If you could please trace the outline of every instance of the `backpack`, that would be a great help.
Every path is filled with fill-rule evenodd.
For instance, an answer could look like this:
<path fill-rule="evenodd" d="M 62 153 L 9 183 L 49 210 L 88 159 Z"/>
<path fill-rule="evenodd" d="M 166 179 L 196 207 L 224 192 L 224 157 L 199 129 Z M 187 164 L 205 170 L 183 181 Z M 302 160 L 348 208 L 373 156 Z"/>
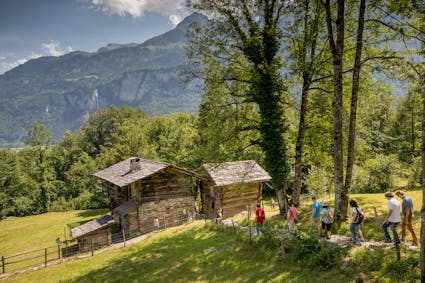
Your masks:
<path fill-rule="evenodd" d="M 334 219 L 333 211 L 330 209 L 329 208 L 328 217 L 329 222 L 331 222 L 332 223 Z"/>
<path fill-rule="evenodd" d="M 366 217 L 364 213 L 357 208 L 356 209 L 357 213 L 356 220 L 353 222 L 357 224 L 362 224 L 364 221 Z"/>

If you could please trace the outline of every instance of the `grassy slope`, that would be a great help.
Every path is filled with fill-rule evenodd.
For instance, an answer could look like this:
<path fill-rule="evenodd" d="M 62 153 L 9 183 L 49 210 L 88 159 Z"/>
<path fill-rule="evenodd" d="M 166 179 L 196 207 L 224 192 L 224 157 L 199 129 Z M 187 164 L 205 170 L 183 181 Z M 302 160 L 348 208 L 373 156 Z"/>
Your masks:
<path fill-rule="evenodd" d="M 10 218 L 0 221 L 0 255 L 8 256 L 13 254 L 54 245 L 56 244 L 55 240 L 58 236 L 62 240 L 64 240 L 64 228 L 69 224 L 95 218 L 105 214 L 108 210 L 101 209 L 97 210 L 77 211 L 66 212 L 50 213 L 39 215 L 17 218 Z M 69 229 L 66 227 L 67 238 L 69 238 Z"/>
<path fill-rule="evenodd" d="M 152 282 L 310 282 L 313 277 L 315 282 L 348 282 L 348 276 L 336 272 L 323 272 L 303 270 L 299 267 L 283 263 L 278 256 L 271 255 L 256 244 L 249 245 L 247 238 L 240 235 L 235 235 L 232 229 L 213 228 L 204 227 L 203 221 L 171 229 L 159 233 L 142 242 L 116 250 L 106 251 L 89 258 L 72 261 L 42 269 L 34 272 L 29 272 L 11 277 L 6 282 Z"/>
<path fill-rule="evenodd" d="M 192 224 L 165 230 L 140 243 L 116 250 L 106 251 L 89 258 L 70 261 L 33 272 L 29 272 L 8 278 L 7 282 L 183 282 L 314 282 L 347 282 L 351 280 L 349 272 L 342 272 L 338 269 L 324 272 L 312 271 L 303 267 L 281 262 L 278 256 L 272 254 L 257 244 L 249 245 L 247 237 L 235 235 L 231 229 L 211 229 L 204 227 L 203 222 L 196 222 Z M 10 251 L 14 250 L 20 251 L 27 245 L 26 241 L 40 239 L 49 244 L 54 243 L 55 237 L 63 235 L 63 228 L 66 224 L 97 216 L 101 211 L 81 212 L 48 214 L 8 220 L 0 222 L 0 252 L 7 246 Z M 382 194 L 353 195 L 370 218 L 368 223 L 364 224 L 362 229 L 366 238 L 383 239 L 382 231 L 375 229 L 375 224 L 373 220 L 373 206 L 377 206 L 379 224 L 384 220 L 387 201 Z M 272 221 L 281 226 L 285 226 L 277 211 L 266 207 L 267 221 Z M 413 191 L 406 194 L 413 197 L 416 213 L 420 208 L 422 191 Z M 310 215 L 310 208 L 308 203 L 300 209 L 302 222 L 307 222 Z M 420 229 L 419 213 L 415 215 L 415 226 L 418 234 Z M 30 236 L 31 226 L 37 225 L 36 233 Z M 16 234 L 18 230 L 21 236 L 12 238 L 9 233 Z M 348 230 L 338 229 L 343 233 Z M 46 230 L 40 236 L 41 230 Z M 7 238 L 7 243 L 2 242 Z M 410 233 L 406 239 L 410 239 Z M 383 282 L 388 282 L 381 278 Z"/>

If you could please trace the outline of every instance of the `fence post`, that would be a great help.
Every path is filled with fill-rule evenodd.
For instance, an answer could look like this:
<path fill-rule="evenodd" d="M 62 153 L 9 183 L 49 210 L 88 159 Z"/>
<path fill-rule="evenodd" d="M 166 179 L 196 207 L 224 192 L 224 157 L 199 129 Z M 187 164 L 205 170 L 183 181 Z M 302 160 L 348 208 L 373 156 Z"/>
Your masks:
<path fill-rule="evenodd" d="M 2 273 L 5 273 L 5 259 L 3 255 L 2 258 Z"/>
<path fill-rule="evenodd" d="M 376 231 L 377 231 L 381 230 L 379 228 L 378 218 L 377 211 L 376 207 L 373 207 L 375 219 L 375 225 Z"/>
<path fill-rule="evenodd" d="M 250 246 L 252 243 L 252 230 L 251 223 L 248 224 L 250 235 L 250 239 L 249 237 Z"/>
<path fill-rule="evenodd" d="M 91 254 L 93 257 L 94 253 L 93 239 L 93 238 L 91 238 Z"/>
<path fill-rule="evenodd" d="M 47 267 L 47 248 L 45 248 L 45 267 Z"/>
<path fill-rule="evenodd" d="M 66 225 L 64 228 L 64 236 L 66 247 L 68 247 L 67 239 L 66 234 Z"/>
<path fill-rule="evenodd" d="M 124 246 L 125 248 L 126 244 L 125 232 L 123 228 L 122 231 L 123 241 Z"/>
<path fill-rule="evenodd" d="M 281 241 L 282 257 L 283 262 L 285 259 L 285 252 L 284 239 L 284 235 L 283 231 L 280 231 L 279 235 L 280 234 Z"/>
<path fill-rule="evenodd" d="M 401 257 L 400 252 L 400 241 L 396 230 L 396 226 L 395 225 L 391 225 L 391 229 L 393 233 L 393 238 L 395 242 L 396 256 L 398 261 L 399 261 Z"/>

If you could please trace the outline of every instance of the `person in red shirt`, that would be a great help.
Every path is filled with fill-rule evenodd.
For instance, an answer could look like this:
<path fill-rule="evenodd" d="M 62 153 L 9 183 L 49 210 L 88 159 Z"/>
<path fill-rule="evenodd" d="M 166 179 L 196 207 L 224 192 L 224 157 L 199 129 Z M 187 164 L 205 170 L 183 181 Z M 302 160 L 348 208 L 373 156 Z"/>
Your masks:
<path fill-rule="evenodd" d="M 265 217 L 265 213 L 263 208 L 261 208 L 260 204 L 257 204 L 257 208 L 255 214 L 256 212 L 256 228 L 257 236 L 261 235 L 260 234 L 260 229 L 264 221 Z"/>

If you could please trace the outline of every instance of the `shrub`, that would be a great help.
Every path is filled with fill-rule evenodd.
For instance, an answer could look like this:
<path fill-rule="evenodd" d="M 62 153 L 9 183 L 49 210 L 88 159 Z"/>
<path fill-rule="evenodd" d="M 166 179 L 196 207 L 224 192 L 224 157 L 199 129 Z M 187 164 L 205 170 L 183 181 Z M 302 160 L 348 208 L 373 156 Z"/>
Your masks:
<path fill-rule="evenodd" d="M 397 261 L 395 260 L 386 263 L 384 267 L 384 271 L 388 276 L 397 281 L 412 282 L 418 282 L 420 278 L 419 264 L 419 260 L 418 255 L 411 255 L 406 258 L 403 258 Z"/>
<path fill-rule="evenodd" d="M 276 249 L 280 247 L 280 236 L 278 230 L 275 228 L 269 223 L 265 222 L 261 228 L 261 236 L 259 240 L 265 247 L 272 250 Z"/>
<path fill-rule="evenodd" d="M 307 175 L 305 176 L 305 180 L 304 184 L 308 189 L 308 190 L 311 194 L 320 195 L 321 195 L 328 191 L 332 183 L 333 183 L 331 174 L 325 170 L 319 167 L 315 166 L 311 166 L 309 170 Z"/>
<path fill-rule="evenodd" d="M 362 193 L 375 193 L 388 191 L 392 188 L 394 180 L 393 179 L 397 172 L 398 167 L 398 161 L 395 156 L 391 156 L 377 155 L 376 158 L 367 160 L 364 163 L 363 167 L 356 167 L 353 175 L 353 179 L 352 186 L 353 192 Z"/>
<path fill-rule="evenodd" d="M 306 265 L 312 268 L 325 269 L 332 269 L 341 264 L 345 254 L 344 250 L 326 241 L 319 241 L 316 235 L 314 235 L 302 229 L 296 229 L 285 242 L 285 249 L 293 260 L 303 265 Z"/>
<path fill-rule="evenodd" d="M 355 271 L 360 271 L 368 273 L 369 272 L 377 271 L 381 270 L 384 262 L 385 254 L 386 256 L 384 249 L 380 248 L 375 249 L 371 249 L 367 248 L 368 249 L 358 249 L 352 256 L 354 265 L 357 270 Z"/>

